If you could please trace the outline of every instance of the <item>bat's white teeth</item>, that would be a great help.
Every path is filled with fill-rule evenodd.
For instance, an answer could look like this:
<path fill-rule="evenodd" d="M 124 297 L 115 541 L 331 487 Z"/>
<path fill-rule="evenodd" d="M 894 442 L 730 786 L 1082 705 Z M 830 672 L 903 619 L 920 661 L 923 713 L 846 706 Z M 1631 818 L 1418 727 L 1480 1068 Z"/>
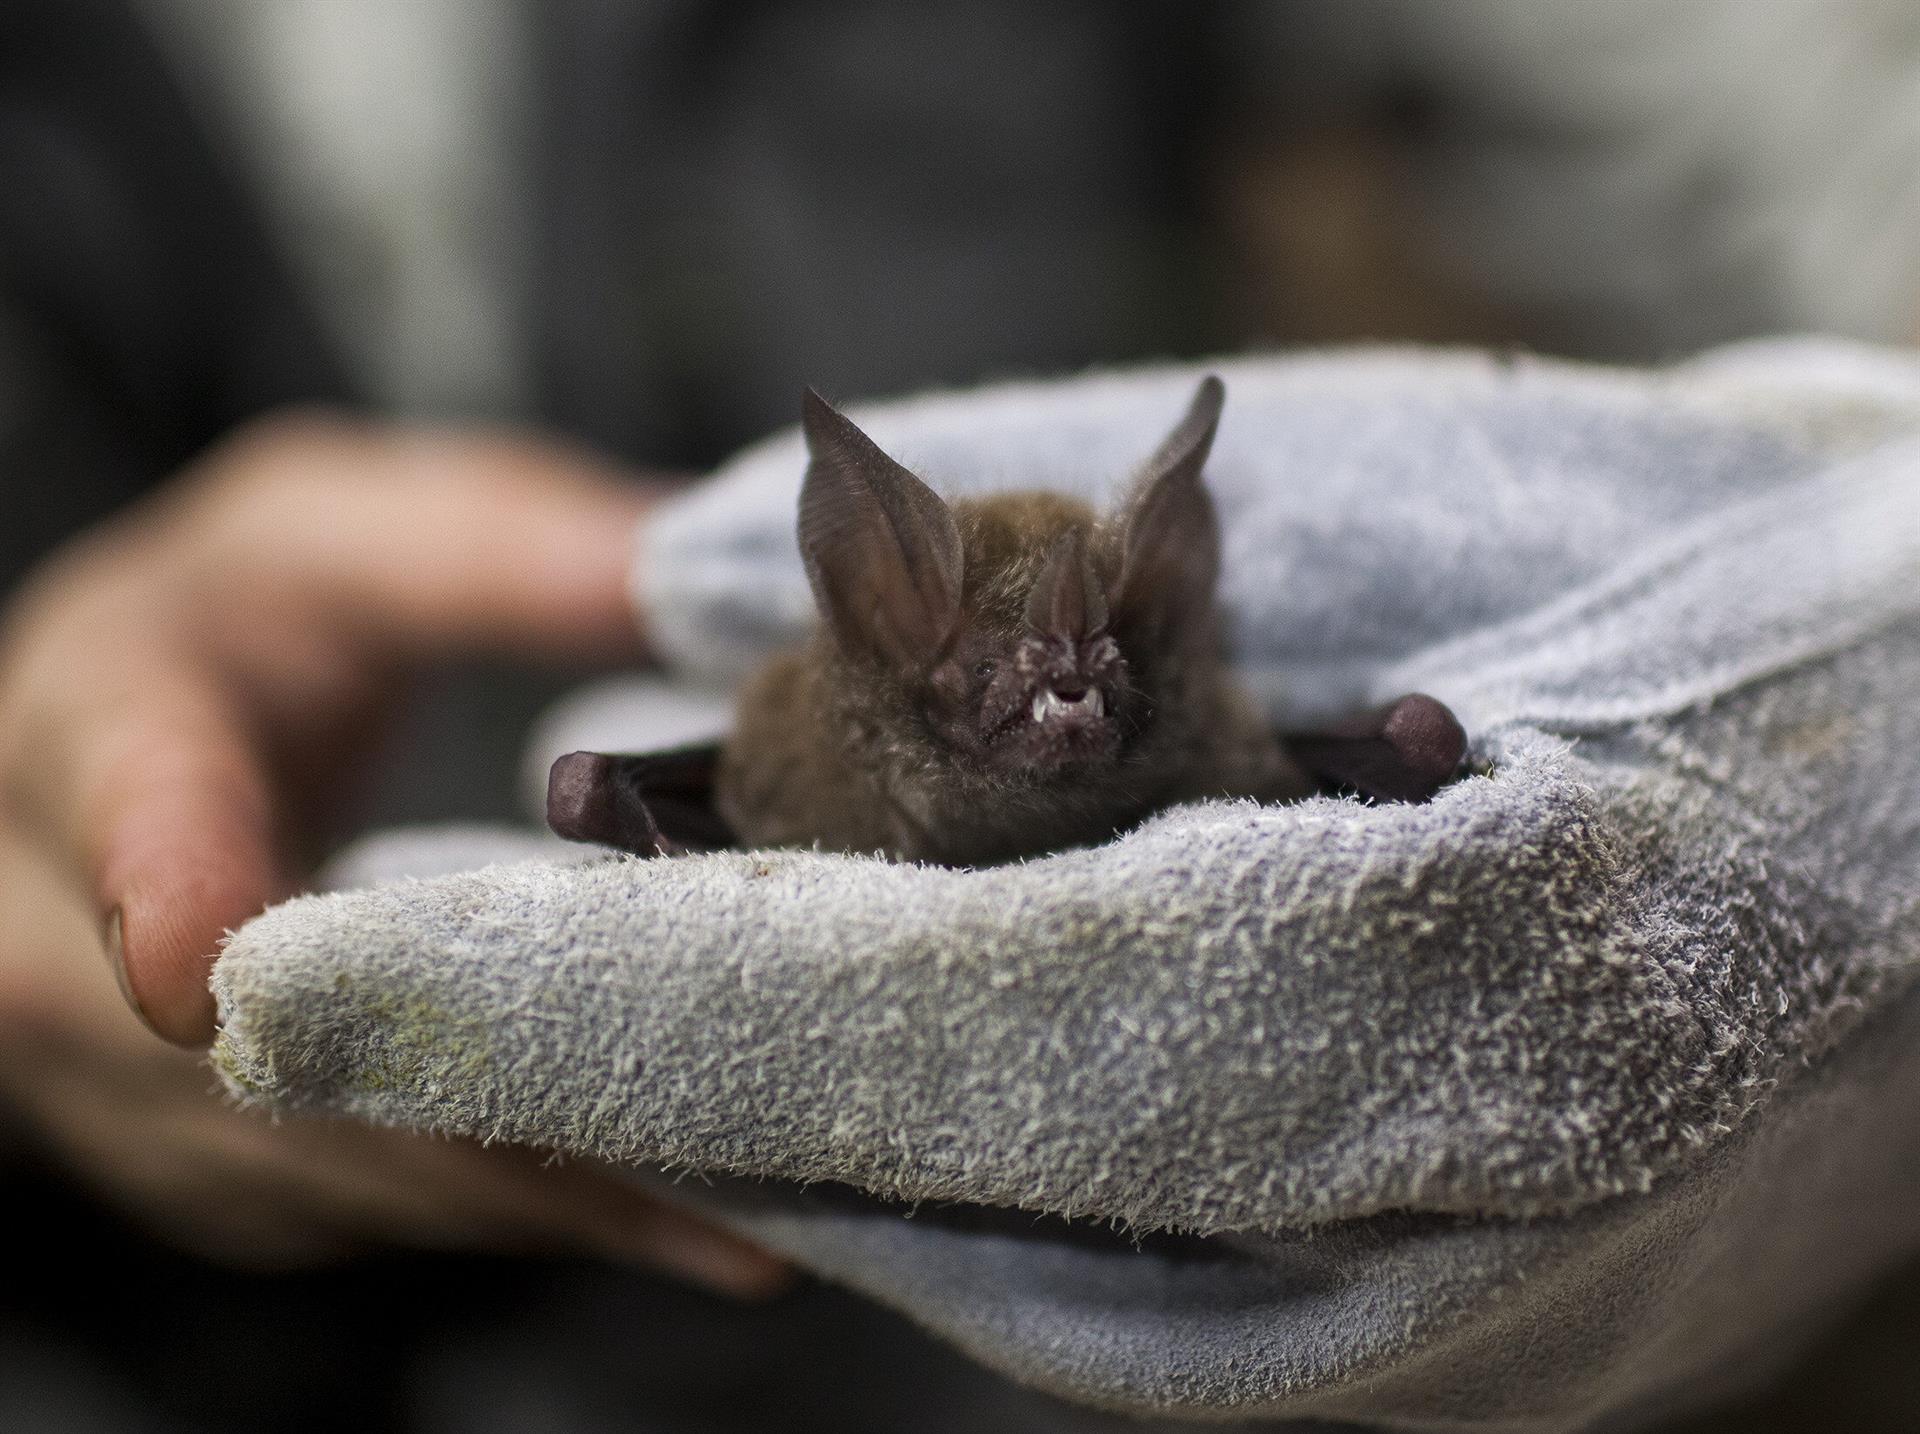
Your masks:
<path fill-rule="evenodd" d="M 1034 722 L 1043 722 L 1056 716 L 1073 715 L 1096 718 L 1104 714 L 1104 698 L 1099 688 L 1087 688 L 1072 700 L 1064 699 L 1051 689 L 1044 689 L 1033 698 L 1031 710 Z"/>

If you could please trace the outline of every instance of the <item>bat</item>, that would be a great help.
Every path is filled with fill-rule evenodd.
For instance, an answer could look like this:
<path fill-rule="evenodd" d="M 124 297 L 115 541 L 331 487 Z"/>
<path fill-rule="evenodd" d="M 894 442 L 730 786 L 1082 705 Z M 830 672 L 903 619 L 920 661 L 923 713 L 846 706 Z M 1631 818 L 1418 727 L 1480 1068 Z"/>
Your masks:
<path fill-rule="evenodd" d="M 812 640 L 770 661 L 744 688 L 728 742 L 643 754 L 568 753 L 556 760 L 549 778 L 548 823 L 559 836 L 654 856 L 737 846 L 810 846 L 961 865 L 985 864 L 1104 839 L 1166 805 L 1214 795 L 1285 801 L 1317 790 L 1395 802 L 1425 802 L 1460 771 L 1467 743 L 1458 719 L 1434 697 L 1413 693 L 1318 730 L 1274 736 L 1224 665 L 1215 599 L 1221 540 L 1203 472 L 1225 398 L 1218 378 L 1208 378 L 1112 515 L 1055 493 L 1019 492 L 947 504 L 811 389 L 802 402 L 810 460 L 800 503 L 798 539 L 821 620 Z"/>
<path fill-rule="evenodd" d="M 1174 803 L 1216 796 L 1284 802 L 1316 789 L 1227 667 L 1216 600 L 1222 538 L 1203 472 L 1224 405 L 1224 385 L 1211 375 L 1110 514 L 1058 493 L 1028 490 L 946 501 L 810 388 L 801 405 L 809 461 L 799 501 L 797 539 L 820 619 L 810 640 L 773 658 L 744 686 L 714 777 L 714 807 L 747 847 L 814 847 L 950 865 L 985 865 L 1104 840 Z"/>

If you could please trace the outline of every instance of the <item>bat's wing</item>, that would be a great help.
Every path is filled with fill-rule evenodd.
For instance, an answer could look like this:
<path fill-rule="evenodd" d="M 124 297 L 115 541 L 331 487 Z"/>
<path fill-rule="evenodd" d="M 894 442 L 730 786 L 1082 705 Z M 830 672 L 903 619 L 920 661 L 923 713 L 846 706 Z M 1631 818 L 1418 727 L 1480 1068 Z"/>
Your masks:
<path fill-rule="evenodd" d="M 1356 792 L 1381 802 L 1425 802 L 1458 773 L 1466 752 L 1466 733 L 1455 716 L 1443 703 L 1423 694 L 1410 694 L 1378 708 L 1350 717 L 1320 732 L 1284 736 L 1288 754 L 1325 786 Z"/>
<path fill-rule="evenodd" d="M 547 820 L 552 831 L 568 840 L 595 843 L 650 857 L 734 846 L 736 838 L 714 808 L 712 798 L 720 747 L 710 742 L 644 754 L 613 754 L 577 751 L 556 759 L 548 777 Z"/>

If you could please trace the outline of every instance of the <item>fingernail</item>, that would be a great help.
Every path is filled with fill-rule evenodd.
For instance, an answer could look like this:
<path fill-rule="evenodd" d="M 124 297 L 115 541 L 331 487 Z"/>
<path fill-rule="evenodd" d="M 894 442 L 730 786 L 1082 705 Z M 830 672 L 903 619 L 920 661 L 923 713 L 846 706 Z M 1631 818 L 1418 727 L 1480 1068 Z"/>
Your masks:
<path fill-rule="evenodd" d="M 126 972 L 124 949 L 122 908 L 117 904 L 108 913 L 103 925 L 102 936 L 104 950 L 120 991 L 129 1008 L 151 1032 L 159 1034 L 134 994 Z"/>

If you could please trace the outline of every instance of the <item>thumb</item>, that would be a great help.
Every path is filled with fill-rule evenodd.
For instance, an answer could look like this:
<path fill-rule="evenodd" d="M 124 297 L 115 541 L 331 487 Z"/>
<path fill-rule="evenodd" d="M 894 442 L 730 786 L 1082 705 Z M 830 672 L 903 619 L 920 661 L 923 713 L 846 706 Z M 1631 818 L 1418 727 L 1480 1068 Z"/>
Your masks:
<path fill-rule="evenodd" d="M 88 683 L 86 701 L 73 701 L 58 724 L 47 726 L 35 772 L 22 780 L 23 794 L 94 899 L 109 959 L 130 1004 L 158 1034 L 178 1043 L 200 1043 L 211 1035 L 214 1014 L 206 976 L 221 936 L 295 888 L 276 862 L 271 790 L 250 733 L 220 693 L 180 670 L 138 663 Z"/>

